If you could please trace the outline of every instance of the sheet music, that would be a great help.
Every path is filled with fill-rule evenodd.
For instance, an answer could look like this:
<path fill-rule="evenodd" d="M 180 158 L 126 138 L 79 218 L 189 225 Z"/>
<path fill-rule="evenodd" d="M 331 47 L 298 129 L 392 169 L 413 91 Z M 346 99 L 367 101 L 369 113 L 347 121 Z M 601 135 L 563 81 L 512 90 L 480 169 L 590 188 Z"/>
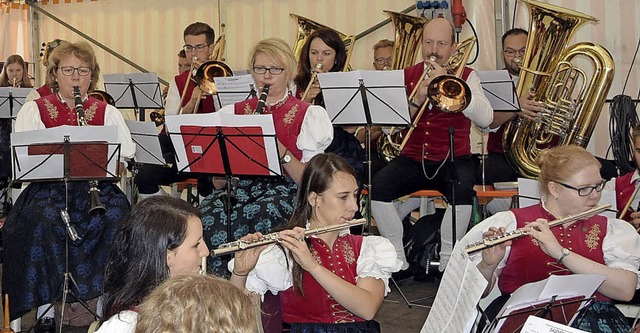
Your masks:
<path fill-rule="evenodd" d="M 68 135 L 71 143 L 90 142 L 104 142 L 109 143 L 108 152 L 109 159 L 106 167 L 109 173 L 117 176 L 118 151 L 119 151 L 117 126 L 71 126 L 66 125 L 57 127 L 39 130 L 11 133 L 12 155 L 14 179 L 23 180 L 33 180 L 62 179 L 64 175 L 64 154 L 45 155 L 41 154 L 29 155 L 29 146 L 34 144 L 63 143 L 64 137 Z"/>
<path fill-rule="evenodd" d="M 0 87 L 0 119 L 15 118 L 17 114 L 24 104 L 26 97 L 34 88 L 24 88 L 4 87 Z"/>
<path fill-rule="evenodd" d="M 213 78 L 216 85 L 217 92 L 218 92 L 216 100 L 216 110 L 218 110 L 222 107 L 236 103 L 247 99 L 251 97 L 251 88 L 253 87 L 257 91 L 256 85 L 252 76 L 247 74 L 238 76 L 218 77 Z"/>
<path fill-rule="evenodd" d="M 361 82 L 366 88 L 366 99 L 371 112 L 371 125 L 385 125 L 408 126 L 411 121 L 404 82 L 404 72 L 400 70 L 388 71 L 366 70 L 358 70 L 349 72 L 337 72 L 321 73 L 317 76 L 321 87 L 327 112 L 334 125 L 367 125 L 367 121 L 363 99 L 359 89 Z"/>
<path fill-rule="evenodd" d="M 481 274 L 475 265 L 469 259 L 469 257 L 458 241 L 455 247 L 442 279 L 434 302 L 427 318 L 422 328 L 421 333 L 452 333 L 469 332 L 473 324 L 475 318 L 476 312 L 475 308 L 481 297 L 488 283 Z"/>
<path fill-rule="evenodd" d="M 494 111 L 509 112 L 519 112 L 520 108 L 517 94 L 515 88 L 513 79 L 507 70 L 492 70 L 488 71 L 476 71 L 481 81 L 482 88 Z"/>
<path fill-rule="evenodd" d="M 529 316 L 520 332 L 523 333 L 580 333 L 585 331 L 574 328 L 542 318 L 535 316 Z"/>
<path fill-rule="evenodd" d="M 156 73 L 129 73 L 125 74 L 104 74 L 103 77 L 105 91 L 111 95 L 115 101 L 116 107 L 121 108 L 141 108 L 156 109 L 163 108 L 162 98 L 158 78 Z M 133 93 L 135 93 L 135 104 L 133 96 L 129 83 L 133 84 Z"/>
<path fill-rule="evenodd" d="M 150 122 L 142 122 L 140 121 L 124 120 L 130 130 L 132 139 L 136 146 L 135 161 L 139 163 L 159 165 L 165 165 L 166 163 L 163 156 L 155 124 Z"/>

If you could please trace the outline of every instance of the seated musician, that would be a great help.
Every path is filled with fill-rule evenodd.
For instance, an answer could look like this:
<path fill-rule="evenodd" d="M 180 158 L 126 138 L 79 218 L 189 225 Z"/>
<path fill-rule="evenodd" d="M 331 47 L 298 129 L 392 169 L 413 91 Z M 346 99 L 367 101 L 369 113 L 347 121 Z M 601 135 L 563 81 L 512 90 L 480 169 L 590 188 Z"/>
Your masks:
<path fill-rule="evenodd" d="M 631 135 L 633 142 L 632 151 L 633 149 L 633 155 L 636 166 L 636 170 L 635 170 L 612 180 L 616 193 L 616 203 L 618 210 L 619 218 L 629 222 L 636 228 L 640 227 L 640 193 L 638 193 L 638 180 L 640 180 L 640 173 L 637 166 L 640 165 L 640 125 L 633 128 Z"/>
<path fill-rule="evenodd" d="M 429 105 L 417 122 L 417 126 L 400 155 L 374 175 L 371 209 L 381 235 L 389 239 L 394 245 L 399 259 L 406 263 L 403 269 L 408 269 L 402 241 L 403 231 L 402 222 L 392 201 L 419 190 L 434 189 L 444 193 L 449 203 L 454 199 L 449 181 L 452 176 L 449 161 L 449 138 L 448 131 L 451 125 L 455 130 L 455 138 L 454 166 L 457 179 L 455 186 L 456 222 L 456 237 L 461 238 L 466 232 L 471 216 L 475 170 L 471 158 L 469 134 L 472 122 L 481 127 L 487 127 L 492 121 L 492 109 L 482 90 L 477 74 L 469 68 L 465 68 L 462 77 L 470 88 L 472 97 L 468 107 L 460 113 L 446 113 L 435 107 Z M 408 91 L 413 91 L 414 87 L 418 87 L 413 100 L 409 101 L 411 113 L 414 115 L 423 103 L 429 103 L 427 99 L 427 87 L 434 78 L 447 74 L 447 69 L 443 68 L 458 46 L 454 41 L 454 29 L 450 22 L 439 17 L 428 22 L 424 27 L 422 41 L 422 55 L 424 62 L 404 69 L 405 83 Z M 452 210 L 449 204 L 441 225 L 441 256 L 440 269 L 444 270 L 452 249 Z M 418 81 L 424 70 L 430 69 L 428 76 L 422 83 Z M 435 57 L 435 62 L 429 59 Z"/>
<path fill-rule="evenodd" d="M 179 72 L 170 83 L 165 104 L 165 115 L 171 115 L 185 113 L 209 113 L 215 111 L 213 99 L 210 94 L 201 92 L 192 78 L 192 71 L 184 70 Z M 172 166 L 168 168 L 154 165 L 141 165 L 134 180 L 138 188 L 139 197 L 143 199 L 151 196 L 165 194 L 159 185 L 168 185 L 192 177 L 188 174 L 178 173 L 175 161 L 175 151 L 170 139 L 163 131 L 159 136 L 162 151 L 166 162 Z M 209 60 L 214 50 L 215 32 L 209 25 L 201 22 L 195 22 L 186 27 L 183 34 L 185 44 L 183 50 L 186 58 L 189 62 L 196 69 L 204 62 Z M 193 176 L 198 179 L 197 189 L 200 197 L 204 198 L 213 192 L 212 176 L 202 174 Z M 194 111 L 197 98 L 201 98 L 198 109 Z M 179 70 L 184 68 L 179 64 Z"/>
<path fill-rule="evenodd" d="M 184 333 L 225 333 L 229 332 L 240 333 L 256 333 L 256 312 L 251 310 L 253 306 L 251 299 L 239 289 L 226 280 L 212 275 L 183 275 L 170 278 L 152 291 L 139 308 L 139 315 L 135 333 L 156 333 L 161 332 Z"/>
<path fill-rule="evenodd" d="M 138 312 L 138 307 L 153 290 L 170 277 L 199 274 L 203 269 L 202 258 L 209 255 L 209 251 L 202 239 L 202 226 L 199 210 L 181 199 L 165 196 L 156 196 L 140 201 L 117 229 L 113 245 L 108 255 L 108 262 L 106 266 L 103 291 L 104 307 L 103 323 L 97 333 L 133 333 L 136 327 Z"/>
<path fill-rule="evenodd" d="M 306 165 L 297 195 L 294 213 L 289 222 L 279 234 L 279 245 L 273 244 L 237 252 L 229 267 L 232 272 L 231 281 L 234 285 L 262 295 L 268 291 L 277 292 L 282 304 L 283 319 L 291 325 L 291 332 L 380 332 L 379 324 L 372 320 L 380 307 L 384 297 L 389 290 L 388 280 L 392 272 L 397 271 L 402 264 L 396 257 L 393 247 L 387 239 L 377 236 L 367 236 L 349 235 L 348 229 L 332 231 L 305 238 L 305 231 L 342 224 L 352 219 L 358 208 L 357 198 L 358 190 L 354 171 L 340 156 L 330 153 L 315 156 Z M 261 233 L 244 236 L 243 240 L 251 241 L 260 239 Z"/>
<path fill-rule="evenodd" d="M 43 85 L 37 89 L 31 91 L 25 98 L 25 102 L 31 101 L 54 93 L 51 87 L 53 85 L 48 81 L 49 77 L 47 76 Z M 42 58 L 42 63 L 46 70 L 49 65 L 49 58 L 55 48 L 67 42 L 63 40 L 58 39 L 54 39 L 54 40 L 45 44 L 43 43 L 42 53 L 40 54 Z"/>
<path fill-rule="evenodd" d="M 337 32 L 329 28 L 321 28 L 311 32 L 302 48 L 298 61 L 298 71 L 294 79 L 296 86 L 296 96 L 306 102 L 325 107 L 324 98 L 317 79 L 312 73 L 339 72 L 345 70 L 345 66 L 348 59 L 348 53 L 342 40 Z M 355 135 L 357 126 L 333 126 L 333 140 L 325 152 L 333 152 L 347 160 L 356 171 L 358 183 L 362 183 L 366 176 L 364 161 L 367 155 Z M 308 89 L 308 94 L 304 95 Z"/>
<path fill-rule="evenodd" d="M 561 146 L 542 151 L 536 161 L 541 170 L 538 180 L 542 198 L 538 205 L 498 213 L 475 226 L 461 241 L 462 245 L 474 243 L 485 237 L 498 237 L 517 228 L 523 228 L 528 235 L 484 250 L 471 258 L 489 283 L 485 295 L 492 289 L 498 276 L 498 287 L 503 296 L 498 297 L 487 310 L 488 316 L 493 317 L 513 292 L 522 285 L 542 280 L 552 275 L 583 274 L 598 274 L 607 276 L 595 293 L 596 301 L 574 321 L 574 327 L 587 332 L 628 332 L 630 326 L 620 311 L 612 304 L 611 300 L 629 300 L 639 286 L 638 269 L 640 262 L 640 238 L 631 225 L 624 221 L 599 215 L 550 227 L 550 221 L 583 212 L 598 205 L 605 183 L 600 174 L 601 165 L 595 157 L 582 148 L 574 146 Z"/>
<path fill-rule="evenodd" d="M 305 163 L 314 156 L 323 152 L 332 140 L 332 127 L 326 112 L 322 107 L 303 102 L 291 95 L 289 90 L 295 71 L 295 58 L 286 42 L 272 37 L 257 43 L 250 53 L 250 67 L 257 86 L 261 91 L 266 84 L 270 85 L 263 113 L 273 117 L 282 165 L 285 172 L 285 177 L 253 177 L 241 178 L 237 186 L 237 203 L 231 207 L 232 212 L 230 219 L 231 235 L 227 234 L 227 217 L 224 202 L 225 188 L 217 189 L 201 203 L 205 240 L 210 247 L 214 248 L 228 241 L 228 237 L 235 240 L 251 232 L 268 232 L 273 228 L 285 223 L 291 216 L 296 189 L 299 185 Z M 218 112 L 241 115 L 254 113 L 258 103 L 257 97 L 224 107 Z M 220 275 L 228 274 L 220 257 L 210 259 L 212 265 L 208 268 Z"/>
<path fill-rule="evenodd" d="M 70 216 L 69 223 L 77 232 L 79 239 L 68 238 L 68 267 L 75 282 L 71 288 L 77 298 L 86 301 L 100 296 L 106 258 L 117 227 L 130 208 L 126 197 L 116 184 L 108 181 L 100 181 L 96 187 L 104 211 L 90 214 L 92 198 L 89 194 L 89 181 L 71 180 L 67 182 L 57 181 L 33 182 L 22 191 L 8 217 L 3 228 L 4 256 L 4 267 L 2 281 L 3 290 L 9 294 L 12 319 L 16 319 L 37 306 L 38 318 L 44 318 L 36 324 L 37 331 L 47 331 L 55 328 L 51 303 L 61 299 L 65 267 L 65 241 L 69 235 L 61 219 L 61 211 L 66 210 Z M 135 147 L 121 113 L 114 107 L 87 95 L 94 89 L 101 73 L 93 50 L 87 42 L 63 43 L 50 56 L 47 71 L 48 81 L 55 93 L 24 104 L 17 116 L 15 127 L 16 132 L 46 129 L 66 125 L 74 126 L 81 125 L 84 119 L 89 126 L 116 126 L 121 158 L 132 158 L 135 153 Z M 74 87 L 78 87 L 85 116 L 78 114 L 75 105 Z"/>

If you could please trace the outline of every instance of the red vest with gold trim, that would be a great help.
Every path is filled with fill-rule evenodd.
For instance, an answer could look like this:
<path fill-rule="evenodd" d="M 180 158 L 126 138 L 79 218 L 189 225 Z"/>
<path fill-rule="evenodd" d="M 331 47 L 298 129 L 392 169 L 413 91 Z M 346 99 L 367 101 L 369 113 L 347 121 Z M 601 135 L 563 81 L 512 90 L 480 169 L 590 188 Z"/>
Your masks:
<path fill-rule="evenodd" d="M 329 295 L 323 288 L 309 273 L 303 272 L 303 283 L 304 297 L 296 292 L 293 287 L 279 294 L 281 300 L 284 321 L 290 323 L 338 323 L 361 322 L 365 320 L 348 311 Z M 357 261 L 360 255 L 363 237 L 349 234 L 338 237 L 331 250 L 324 241 L 314 237 L 309 238 L 313 247 L 311 252 L 316 261 L 339 277 L 348 282 L 355 285 L 357 275 L 356 271 Z"/>
<path fill-rule="evenodd" d="M 196 85 L 190 78 L 191 71 L 186 71 L 174 77 L 174 79 L 181 97 L 188 78 L 189 83 L 185 94 L 183 99 L 181 102 L 181 107 L 184 107 L 189 101 L 193 91 Z M 210 95 L 204 99 L 200 101 L 198 109 L 193 112 L 195 113 L 208 113 L 215 112 L 213 97 Z"/>
<path fill-rule="evenodd" d="M 616 178 L 615 182 L 616 200 L 616 204 L 618 209 L 618 213 L 621 213 L 624 208 L 631 197 L 635 189 L 635 182 L 631 184 L 631 180 L 635 172 L 630 172 L 622 176 Z M 631 209 L 635 210 L 638 207 L 630 207 L 630 208 L 625 215 L 620 218 L 626 221 L 631 221 Z"/>
<path fill-rule="evenodd" d="M 297 138 L 300 133 L 303 121 L 310 104 L 289 96 L 286 100 L 274 105 L 265 105 L 264 114 L 271 114 L 274 120 L 276 135 L 279 141 L 299 160 L 302 158 L 302 151 L 297 146 Z M 257 104 L 258 98 L 252 98 L 245 101 L 239 102 L 234 105 L 234 113 L 239 115 L 246 114 L 253 114 Z"/>
<path fill-rule="evenodd" d="M 434 161 L 440 161 L 445 159 L 449 150 L 449 136 L 448 131 L 449 127 L 453 126 L 455 130 L 454 138 L 455 142 L 455 156 L 459 156 L 470 155 L 470 136 L 471 120 L 466 117 L 461 113 L 445 113 L 436 108 L 431 108 L 425 110 L 416 127 L 400 155 L 418 161 L 424 159 Z M 409 94 L 413 90 L 423 72 L 425 63 L 421 62 L 413 66 L 404 69 L 405 85 Z M 465 67 L 461 78 L 466 81 L 473 69 Z"/>
<path fill-rule="evenodd" d="M 53 92 L 50 87 L 46 84 L 35 90 L 39 93 L 40 98 L 41 97 L 44 97 L 53 94 Z"/>
<path fill-rule="evenodd" d="M 572 273 L 564 265 L 558 264 L 556 260 L 544 253 L 538 243 L 532 237 L 526 236 L 512 241 L 510 253 L 505 266 L 499 277 L 498 284 L 501 292 L 511 294 L 522 285 L 543 280 L 552 275 L 567 275 Z M 607 231 L 607 218 L 599 214 L 588 219 L 577 221 L 567 228 L 563 226 L 557 226 L 550 229 L 560 244 L 573 252 L 600 264 L 604 264 L 604 258 L 602 243 Z M 551 221 L 557 218 L 543 209 L 541 203 L 530 207 L 511 210 L 516 217 L 517 228 L 521 228 L 531 221 L 541 218 Z M 595 292 L 596 299 L 607 301 L 610 299 L 600 294 Z"/>
<path fill-rule="evenodd" d="M 59 101 L 56 94 L 52 94 L 35 100 L 38 107 L 41 119 L 46 128 L 55 127 L 65 125 L 78 126 L 78 119 L 75 107 L 68 108 L 66 104 Z M 83 102 L 83 107 L 85 111 L 85 118 L 88 125 L 104 125 L 105 115 L 107 103 L 96 99 L 90 96 L 86 101 Z"/>

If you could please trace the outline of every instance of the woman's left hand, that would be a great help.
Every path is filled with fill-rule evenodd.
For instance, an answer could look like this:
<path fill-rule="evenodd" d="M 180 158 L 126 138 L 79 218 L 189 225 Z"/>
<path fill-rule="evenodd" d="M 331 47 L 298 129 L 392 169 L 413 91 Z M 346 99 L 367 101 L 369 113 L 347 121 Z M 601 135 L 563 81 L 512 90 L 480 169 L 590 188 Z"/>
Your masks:
<path fill-rule="evenodd" d="M 526 225 L 525 229 L 530 236 L 537 240 L 540 244 L 540 246 L 544 253 L 557 260 L 561 255 L 562 247 L 559 243 L 555 236 L 551 231 L 549 227 L 548 221 L 545 219 L 538 219 Z"/>
<path fill-rule="evenodd" d="M 305 229 L 300 227 L 296 227 L 291 230 L 284 230 L 280 232 L 280 243 L 292 252 L 294 260 L 306 271 L 310 271 L 319 266 L 318 262 L 313 257 L 310 252 L 307 244 L 305 241 Z"/>

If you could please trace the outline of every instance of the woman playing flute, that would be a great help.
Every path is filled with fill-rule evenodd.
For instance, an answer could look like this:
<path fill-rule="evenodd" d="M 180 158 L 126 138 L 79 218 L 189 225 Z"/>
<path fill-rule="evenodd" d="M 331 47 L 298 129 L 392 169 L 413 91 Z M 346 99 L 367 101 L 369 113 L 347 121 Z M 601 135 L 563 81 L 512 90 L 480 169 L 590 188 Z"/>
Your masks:
<path fill-rule="evenodd" d="M 594 295 L 596 300 L 591 306 L 581 311 L 573 323 L 574 327 L 589 332 L 627 332 L 630 327 L 623 315 L 613 304 L 611 300 L 629 300 L 639 286 L 638 269 L 640 262 L 640 238 L 630 224 L 620 220 L 599 215 L 549 228 L 548 222 L 569 215 L 574 215 L 598 205 L 605 182 L 600 175 L 601 164 L 588 152 L 582 148 L 574 146 L 560 146 L 543 151 L 538 157 L 537 162 L 541 169 L 539 180 L 541 203 L 532 206 L 499 213 L 487 219 L 472 229 L 461 241 L 465 245 L 486 237 L 498 237 L 506 232 L 519 228 L 526 230 L 527 236 L 486 249 L 471 258 L 489 283 L 485 292 L 487 296 L 499 276 L 498 287 L 502 294 L 487 309 L 488 316 L 494 315 L 514 291 L 524 284 L 540 281 L 552 275 L 587 274 L 598 274 L 607 276 Z"/>

